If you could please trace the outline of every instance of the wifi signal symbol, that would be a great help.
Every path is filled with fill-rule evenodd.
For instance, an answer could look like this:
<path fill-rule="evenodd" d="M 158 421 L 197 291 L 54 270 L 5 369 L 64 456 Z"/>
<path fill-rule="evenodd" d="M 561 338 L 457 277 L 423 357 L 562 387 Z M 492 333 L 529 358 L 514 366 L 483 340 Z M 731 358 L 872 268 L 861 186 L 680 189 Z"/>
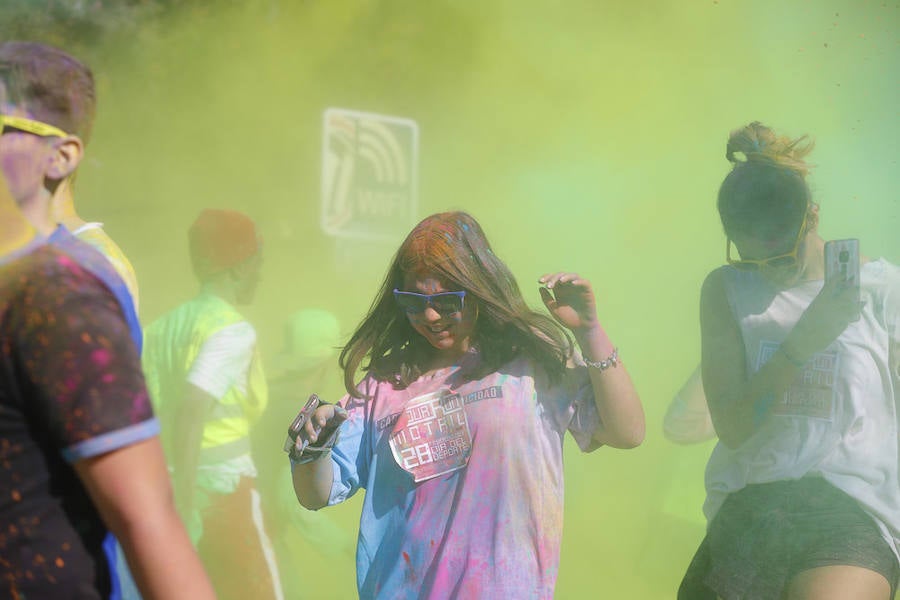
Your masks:
<path fill-rule="evenodd" d="M 322 226 L 324 231 L 332 235 L 368 238 L 390 237 L 409 228 L 415 216 L 417 177 L 418 125 L 409 119 L 332 108 L 325 111 L 323 135 L 322 210 Z"/>

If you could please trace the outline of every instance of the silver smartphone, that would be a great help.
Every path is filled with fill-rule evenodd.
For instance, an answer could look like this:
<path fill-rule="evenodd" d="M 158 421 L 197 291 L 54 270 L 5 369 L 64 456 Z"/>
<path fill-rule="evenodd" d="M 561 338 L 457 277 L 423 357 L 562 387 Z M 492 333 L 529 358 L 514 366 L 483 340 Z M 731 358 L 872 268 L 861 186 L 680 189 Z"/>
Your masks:
<path fill-rule="evenodd" d="M 296 441 L 303 429 L 305 425 L 310 419 L 321 402 L 319 398 L 316 394 L 311 394 L 306 403 L 288 428 L 288 433 L 283 448 L 285 452 L 291 453 L 295 448 Z M 295 450 L 302 452 L 310 442 L 307 440 L 303 440 L 301 448 Z M 314 430 L 319 433 L 319 428 L 317 425 Z"/>
<path fill-rule="evenodd" d="M 855 292 L 855 298 L 858 304 L 860 297 L 860 266 L 859 239 L 843 239 L 826 241 L 824 250 L 825 258 L 825 278 L 826 282 L 837 279 L 845 282 L 845 286 L 853 288 Z"/>

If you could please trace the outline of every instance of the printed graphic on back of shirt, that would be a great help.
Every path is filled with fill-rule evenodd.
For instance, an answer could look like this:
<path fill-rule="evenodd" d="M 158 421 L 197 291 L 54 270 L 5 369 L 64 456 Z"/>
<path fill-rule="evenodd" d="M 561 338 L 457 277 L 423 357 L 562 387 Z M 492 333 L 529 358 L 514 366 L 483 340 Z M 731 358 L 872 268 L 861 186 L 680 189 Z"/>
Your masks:
<path fill-rule="evenodd" d="M 471 438 L 463 401 L 459 394 L 442 390 L 420 396 L 410 400 L 396 422 L 390 436 L 390 444 L 394 459 L 401 468 L 413 475 L 415 483 L 421 482 L 465 467 L 471 452 Z"/>
<path fill-rule="evenodd" d="M 783 396 L 772 408 L 772 414 L 786 416 L 802 416 L 828 420 L 832 420 L 835 393 L 834 388 L 839 366 L 839 355 L 835 352 L 823 351 L 813 355 L 800 370 L 797 376 Z M 757 370 L 769 361 L 778 349 L 780 344 L 762 340 L 756 366 Z"/>

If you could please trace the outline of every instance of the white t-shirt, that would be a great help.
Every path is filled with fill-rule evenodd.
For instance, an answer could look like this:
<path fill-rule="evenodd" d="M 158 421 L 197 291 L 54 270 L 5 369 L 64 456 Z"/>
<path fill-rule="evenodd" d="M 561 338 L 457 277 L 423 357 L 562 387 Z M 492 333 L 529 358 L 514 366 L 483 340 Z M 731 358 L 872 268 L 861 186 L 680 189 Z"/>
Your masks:
<path fill-rule="evenodd" d="M 750 484 L 820 476 L 852 497 L 873 517 L 896 553 L 900 544 L 900 506 L 898 412 L 900 393 L 896 369 L 900 321 L 900 269 L 882 259 L 864 264 L 861 270 L 861 298 L 865 302 L 860 319 L 852 324 L 828 347 L 812 357 L 783 396 L 775 399 L 771 418 L 741 446 L 732 450 L 720 442 L 714 449 L 706 470 L 707 499 L 703 510 L 710 522 L 728 495 Z M 757 274 L 724 267 L 727 298 L 743 336 L 748 373 L 755 373 L 770 359 L 824 284 L 821 280 L 801 283 L 787 290 L 776 290 Z"/>
<path fill-rule="evenodd" d="M 256 341 L 256 332 L 249 322 L 243 321 L 221 328 L 205 340 L 187 375 L 187 380 L 216 398 L 221 399 L 233 385 L 242 393 L 247 395 L 249 370 Z"/>
<path fill-rule="evenodd" d="M 257 338 L 255 330 L 249 322 L 243 321 L 221 328 L 205 340 L 187 375 L 187 381 L 208 393 L 217 399 L 221 399 L 233 386 L 245 395 L 248 389 L 249 371 Z M 243 455 L 211 465 L 198 465 L 198 480 L 203 487 L 224 493 L 229 493 L 236 489 L 241 476 L 257 477 L 257 470 L 250 454 Z"/>

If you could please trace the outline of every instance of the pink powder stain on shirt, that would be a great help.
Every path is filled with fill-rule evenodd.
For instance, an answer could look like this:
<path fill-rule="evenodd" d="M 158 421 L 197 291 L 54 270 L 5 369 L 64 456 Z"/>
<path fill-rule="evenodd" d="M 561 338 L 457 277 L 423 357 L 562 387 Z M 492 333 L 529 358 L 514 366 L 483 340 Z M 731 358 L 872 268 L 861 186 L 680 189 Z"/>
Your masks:
<path fill-rule="evenodd" d="M 59 255 L 57 258 L 57 262 L 67 270 L 72 273 L 76 273 L 81 272 L 81 268 L 78 263 L 68 256 L 64 255 Z"/>
<path fill-rule="evenodd" d="M 147 418 L 148 413 L 153 412 L 149 407 L 150 402 L 149 395 L 143 391 L 134 396 L 130 413 L 131 419 L 135 423 Z"/>
<path fill-rule="evenodd" d="M 91 352 L 90 358 L 93 363 L 99 367 L 104 367 L 108 366 L 111 360 L 111 354 L 109 350 L 102 348 L 96 349 Z"/>
<path fill-rule="evenodd" d="M 71 377 L 66 379 L 63 383 L 64 389 L 68 392 L 72 392 L 76 390 L 79 384 L 80 380 L 76 377 Z"/>

